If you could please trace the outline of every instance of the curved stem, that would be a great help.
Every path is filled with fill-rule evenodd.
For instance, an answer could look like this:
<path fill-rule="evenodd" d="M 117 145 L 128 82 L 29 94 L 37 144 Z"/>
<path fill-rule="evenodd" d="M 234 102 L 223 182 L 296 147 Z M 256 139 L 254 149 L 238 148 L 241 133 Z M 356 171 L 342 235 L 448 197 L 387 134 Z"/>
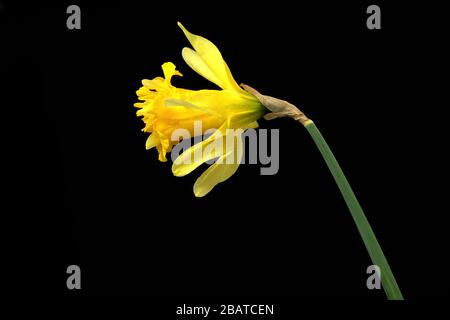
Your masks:
<path fill-rule="evenodd" d="M 311 136 L 319 150 L 333 176 L 349 209 L 351 214 L 365 245 L 373 264 L 379 267 L 381 275 L 381 283 L 389 300 L 403 300 L 403 297 L 392 272 L 374 233 L 361 207 L 348 182 L 343 172 L 328 145 L 313 121 L 309 119 L 306 115 L 295 106 L 287 101 L 262 94 L 255 89 L 245 84 L 240 84 L 245 90 L 256 97 L 266 109 L 272 111 L 264 116 L 265 120 L 270 120 L 282 117 L 289 117 L 300 122 L 307 130 Z"/>
<path fill-rule="evenodd" d="M 344 174 L 327 143 L 313 121 L 308 120 L 304 125 L 314 141 L 331 172 L 348 207 L 355 223 L 362 238 L 373 264 L 379 266 L 381 273 L 381 283 L 389 300 L 403 300 L 403 297 L 388 263 L 373 231 L 363 211 Z"/>

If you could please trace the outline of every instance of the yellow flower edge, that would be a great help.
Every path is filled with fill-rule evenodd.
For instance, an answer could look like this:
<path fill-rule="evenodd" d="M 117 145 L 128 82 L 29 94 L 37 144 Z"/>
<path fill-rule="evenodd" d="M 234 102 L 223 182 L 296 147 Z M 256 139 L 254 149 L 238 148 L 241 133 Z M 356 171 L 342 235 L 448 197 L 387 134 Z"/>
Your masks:
<path fill-rule="evenodd" d="M 185 129 L 194 137 L 194 122 L 201 121 L 203 131 L 216 129 L 210 137 L 192 146 L 177 157 L 172 165 L 172 171 L 175 176 L 182 176 L 187 175 L 202 164 L 213 159 L 218 159 L 204 171 L 196 181 L 193 188 L 195 196 L 202 197 L 209 193 L 217 184 L 226 180 L 234 174 L 239 166 L 243 152 L 242 132 L 246 129 L 259 127 L 257 122 L 266 112 L 265 108 L 256 97 L 242 89 L 234 79 L 218 48 L 206 38 L 190 33 L 182 24 L 177 23 L 194 49 L 184 47 L 181 54 L 185 62 L 197 73 L 218 86 L 221 90 L 190 90 L 173 86 L 171 82 L 173 76 L 183 76 L 172 62 L 167 62 L 162 65 L 163 77 L 156 77 L 151 80 L 146 79 L 142 80 L 142 86 L 136 92 L 139 101 L 133 105 L 138 108 L 137 116 L 141 117 L 145 125 L 143 131 L 150 134 L 146 142 L 146 149 L 156 148 L 158 152 L 160 161 L 167 161 L 167 154 L 179 141 L 172 141 L 171 137 L 176 129 Z M 211 147 L 220 140 L 233 142 L 233 148 L 229 149 Z"/>

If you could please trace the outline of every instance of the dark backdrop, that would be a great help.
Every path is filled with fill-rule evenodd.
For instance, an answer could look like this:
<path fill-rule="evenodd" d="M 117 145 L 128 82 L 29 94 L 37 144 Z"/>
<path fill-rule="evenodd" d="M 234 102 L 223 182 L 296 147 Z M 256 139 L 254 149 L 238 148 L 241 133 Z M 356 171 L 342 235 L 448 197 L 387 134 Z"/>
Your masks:
<path fill-rule="evenodd" d="M 260 176 L 258 165 L 241 165 L 237 173 L 202 199 L 193 197 L 192 186 L 202 169 L 181 179 L 172 176 L 169 163 L 158 162 L 156 150 L 146 151 L 142 124 L 133 107 L 141 79 L 161 75 L 160 64 L 172 60 L 185 77 L 175 80 L 176 85 L 195 89 L 215 87 L 189 69 L 181 57 L 181 49 L 189 44 L 175 23 L 180 20 L 191 32 L 205 36 L 219 47 L 238 82 L 246 82 L 263 92 L 293 102 L 316 122 L 335 153 L 375 231 L 406 298 L 430 297 L 443 294 L 443 226 L 439 220 L 444 211 L 424 196 L 428 191 L 438 198 L 443 189 L 434 189 L 429 177 L 440 178 L 434 165 L 425 164 L 433 155 L 435 145 L 423 133 L 440 133 L 427 124 L 426 110 L 433 107 L 432 96 L 424 93 L 423 83 L 431 81 L 439 49 L 433 48 L 435 33 L 425 32 L 416 13 L 431 14 L 433 8 L 379 3 L 382 11 L 382 30 L 367 30 L 365 10 L 370 3 L 327 2 L 251 4 L 240 2 L 175 4 L 167 1 L 150 1 L 126 4 L 75 2 L 81 6 L 82 30 L 67 30 L 65 10 L 70 3 L 28 5 L 1 2 L 2 68 L 7 81 L 2 90 L 3 123 L 7 160 L 5 179 L 8 192 L 2 219 L 8 258 L 4 262 L 14 291 L 32 295 L 43 293 L 58 296 L 144 297 L 182 301 L 277 301 L 285 299 L 316 298 L 384 299 L 383 290 L 367 291 L 365 270 L 371 263 L 359 235 L 331 175 L 306 131 L 292 120 L 259 121 L 262 128 L 280 128 L 280 167 L 277 176 Z M 66 290 L 66 267 L 72 263 L 82 267 L 82 290 L 77 292 Z"/>

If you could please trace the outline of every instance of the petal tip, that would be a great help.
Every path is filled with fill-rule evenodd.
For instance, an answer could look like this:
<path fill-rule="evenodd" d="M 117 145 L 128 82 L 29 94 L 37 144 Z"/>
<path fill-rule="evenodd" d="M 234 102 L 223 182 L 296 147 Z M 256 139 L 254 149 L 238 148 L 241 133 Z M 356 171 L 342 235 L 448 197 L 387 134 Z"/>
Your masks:
<path fill-rule="evenodd" d="M 193 192 L 195 196 L 195 197 L 200 198 L 205 196 L 208 192 L 204 192 L 204 190 L 199 190 L 199 188 L 196 188 L 194 185 Z"/>
<path fill-rule="evenodd" d="M 186 175 L 187 173 L 182 170 L 179 165 L 176 161 L 174 163 L 173 161 L 172 167 L 171 169 L 174 176 L 178 177 L 182 177 Z"/>
<path fill-rule="evenodd" d="M 180 22 L 177 22 L 178 27 L 182 30 L 186 37 L 188 37 L 192 35 Z"/>
<path fill-rule="evenodd" d="M 178 27 L 181 29 L 182 29 L 182 31 L 186 33 L 187 31 L 185 27 L 183 26 L 181 22 L 177 22 Z"/>

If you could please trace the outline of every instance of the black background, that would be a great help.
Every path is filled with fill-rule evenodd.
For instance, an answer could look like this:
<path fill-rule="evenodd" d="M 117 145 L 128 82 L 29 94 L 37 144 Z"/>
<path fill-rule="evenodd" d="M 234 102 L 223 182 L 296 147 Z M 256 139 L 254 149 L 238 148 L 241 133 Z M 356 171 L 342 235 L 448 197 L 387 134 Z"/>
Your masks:
<path fill-rule="evenodd" d="M 160 64 L 172 60 L 185 77 L 174 79 L 175 85 L 195 89 L 215 87 L 189 69 L 181 57 L 181 49 L 189 44 L 175 23 L 180 20 L 190 31 L 208 38 L 218 46 L 238 82 L 246 82 L 262 92 L 293 102 L 315 121 L 332 148 L 363 207 L 407 300 L 442 296 L 446 289 L 443 215 L 449 212 L 437 204 L 446 188 L 435 188 L 432 180 L 444 179 L 437 167 L 441 159 L 430 136 L 437 136 L 444 127 L 430 126 L 429 115 L 433 113 L 435 95 L 424 91 L 439 71 L 438 24 L 425 23 L 421 17 L 431 18 L 439 8 L 410 4 L 394 5 L 378 2 L 382 11 L 382 30 L 366 29 L 366 8 L 372 2 L 348 3 L 343 1 L 257 4 L 238 2 L 191 2 L 181 5 L 170 2 L 87 3 L 78 1 L 56 5 L 4 3 L 1 10 L 2 73 L 7 81 L 2 90 L 3 125 L 6 149 L 5 183 L 8 191 L 2 216 L 6 251 L 7 280 L 12 282 L 11 290 L 21 294 L 75 297 L 146 298 L 185 302 L 194 301 L 236 302 L 297 300 L 304 298 L 385 300 L 384 291 L 366 289 L 366 267 L 372 263 L 331 175 L 306 131 L 292 120 L 259 121 L 262 128 L 280 128 L 280 167 L 277 176 L 260 176 L 258 165 L 241 165 L 237 173 L 202 199 L 195 198 L 191 189 L 202 168 L 183 178 L 172 177 L 169 163 L 158 162 L 156 150 L 145 151 L 146 135 L 140 131 L 143 125 L 133 107 L 141 79 L 162 75 Z M 72 263 L 82 267 L 82 291 L 69 291 L 66 287 L 66 267 Z M 81 8 L 82 30 L 66 29 L 67 5 L 78 4 Z"/>

